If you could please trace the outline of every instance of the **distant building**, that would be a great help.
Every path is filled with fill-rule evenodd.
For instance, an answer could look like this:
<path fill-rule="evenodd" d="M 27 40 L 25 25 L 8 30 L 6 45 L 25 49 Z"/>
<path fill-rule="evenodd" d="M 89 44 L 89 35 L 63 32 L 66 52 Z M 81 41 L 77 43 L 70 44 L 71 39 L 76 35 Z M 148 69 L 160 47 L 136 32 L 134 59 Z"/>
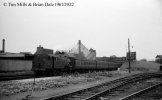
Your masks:
<path fill-rule="evenodd" d="M 126 61 L 126 57 L 121 57 L 112 56 L 108 57 L 97 57 L 96 60 L 101 61 L 114 62 L 118 63 L 122 63 Z"/>
<path fill-rule="evenodd" d="M 20 52 L 20 54 L 31 55 L 33 54 L 30 52 Z"/>
<path fill-rule="evenodd" d="M 43 46 L 38 46 L 40 47 L 37 47 L 37 52 L 36 50 L 35 54 L 53 54 L 53 50 L 52 49 L 48 49 L 41 47 Z"/>
<path fill-rule="evenodd" d="M 158 55 L 157 54 L 156 59 L 162 59 L 162 55 Z"/>
<path fill-rule="evenodd" d="M 156 58 L 155 62 L 162 64 L 162 55 L 157 55 Z"/>
<path fill-rule="evenodd" d="M 94 50 L 91 48 L 90 47 L 89 53 L 87 57 L 87 59 L 92 60 L 96 60 L 96 50 Z"/>

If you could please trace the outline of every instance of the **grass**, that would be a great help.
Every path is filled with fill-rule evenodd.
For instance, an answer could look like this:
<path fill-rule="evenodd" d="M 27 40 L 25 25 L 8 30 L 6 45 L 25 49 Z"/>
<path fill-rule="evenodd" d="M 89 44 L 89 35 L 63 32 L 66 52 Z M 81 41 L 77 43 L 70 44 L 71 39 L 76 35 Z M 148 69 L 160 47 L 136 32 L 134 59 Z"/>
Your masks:
<path fill-rule="evenodd" d="M 154 62 L 140 61 L 133 61 L 135 62 L 131 62 L 131 71 L 135 71 L 148 72 L 156 72 L 160 70 L 160 64 Z M 121 66 L 121 70 L 128 70 L 128 66 L 129 68 L 128 63 L 129 62 L 126 62 Z"/>

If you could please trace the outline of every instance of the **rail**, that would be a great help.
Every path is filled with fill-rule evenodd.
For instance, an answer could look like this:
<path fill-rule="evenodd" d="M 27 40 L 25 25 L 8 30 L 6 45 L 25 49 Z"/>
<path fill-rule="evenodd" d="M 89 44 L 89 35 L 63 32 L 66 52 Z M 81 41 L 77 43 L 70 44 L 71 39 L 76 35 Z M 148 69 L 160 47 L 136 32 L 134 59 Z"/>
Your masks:
<path fill-rule="evenodd" d="M 102 95 L 107 92 L 111 91 L 119 87 L 128 83 L 136 81 L 145 79 L 161 75 L 162 74 L 156 73 L 140 73 L 142 74 L 137 74 L 130 76 L 125 77 L 120 79 L 109 82 L 108 82 L 101 84 L 100 84 L 96 86 L 84 89 L 70 93 L 65 94 L 61 95 L 53 96 L 48 98 L 42 99 L 45 100 L 66 100 L 64 99 L 69 100 L 73 100 L 73 99 L 77 100 L 75 99 L 80 100 L 78 99 L 85 100 L 92 100 L 97 99 Z"/>
<path fill-rule="evenodd" d="M 148 91 L 161 85 L 162 85 L 162 82 L 158 83 L 154 85 L 144 89 L 131 94 L 125 97 L 120 99 L 121 100 L 127 100 L 142 94 Z"/>

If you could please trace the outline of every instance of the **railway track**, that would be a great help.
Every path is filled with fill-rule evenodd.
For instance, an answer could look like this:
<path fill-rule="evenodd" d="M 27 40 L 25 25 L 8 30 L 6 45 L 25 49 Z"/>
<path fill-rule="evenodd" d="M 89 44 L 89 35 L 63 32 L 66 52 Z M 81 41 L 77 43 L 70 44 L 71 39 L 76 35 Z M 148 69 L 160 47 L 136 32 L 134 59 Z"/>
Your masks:
<path fill-rule="evenodd" d="M 33 75 L 17 75 L 13 76 L 6 76 L 0 77 L 0 81 L 7 81 L 11 80 L 24 79 L 33 78 L 35 76 Z"/>
<path fill-rule="evenodd" d="M 22 79 L 33 78 L 34 76 L 34 72 L 32 71 L 24 71 L 20 72 L 8 72 L 4 73 L 6 72 L 0 73 L 0 81 L 6 81 L 13 80 Z"/>
<path fill-rule="evenodd" d="M 132 94 L 120 99 L 121 100 L 161 100 L 162 98 L 162 82 L 158 83 L 154 85 L 144 89 L 137 92 L 133 93 Z"/>
<path fill-rule="evenodd" d="M 58 77 L 56 76 L 51 76 L 53 75 L 49 76 L 50 75 L 46 76 L 45 75 L 43 76 L 44 75 L 40 76 L 35 76 L 34 73 L 29 73 L 31 74 L 20 74 L 6 75 L 1 75 L 0 77 L 0 81 L 5 81 L 16 80 L 27 79 L 40 78 L 54 77 Z"/>
<path fill-rule="evenodd" d="M 105 94 L 116 89 L 129 83 L 131 83 L 141 80 L 147 79 L 152 77 L 161 76 L 162 74 L 158 73 L 144 73 L 142 74 L 138 74 L 130 76 L 123 78 L 113 81 L 98 85 L 99 86 L 96 86 L 88 88 L 74 92 L 66 94 L 55 96 L 54 96 L 48 98 L 43 99 L 45 100 L 97 100 Z"/>

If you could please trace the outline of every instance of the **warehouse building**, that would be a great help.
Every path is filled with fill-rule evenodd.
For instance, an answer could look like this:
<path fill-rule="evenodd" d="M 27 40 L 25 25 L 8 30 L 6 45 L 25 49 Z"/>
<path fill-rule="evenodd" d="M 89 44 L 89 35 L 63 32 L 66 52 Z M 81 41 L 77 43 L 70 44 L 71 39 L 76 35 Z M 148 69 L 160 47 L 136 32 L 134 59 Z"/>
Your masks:
<path fill-rule="evenodd" d="M 33 55 L 24 54 L 18 53 L 0 53 L 0 72 L 17 71 L 28 71 L 32 69 L 32 63 Z"/>
<path fill-rule="evenodd" d="M 32 62 L 33 56 L 32 54 L 28 52 L 14 53 L 5 52 L 5 39 L 3 39 L 2 48 L 2 50 L 0 52 L 0 72 L 4 72 L 17 71 L 28 71 L 32 69 Z"/>

